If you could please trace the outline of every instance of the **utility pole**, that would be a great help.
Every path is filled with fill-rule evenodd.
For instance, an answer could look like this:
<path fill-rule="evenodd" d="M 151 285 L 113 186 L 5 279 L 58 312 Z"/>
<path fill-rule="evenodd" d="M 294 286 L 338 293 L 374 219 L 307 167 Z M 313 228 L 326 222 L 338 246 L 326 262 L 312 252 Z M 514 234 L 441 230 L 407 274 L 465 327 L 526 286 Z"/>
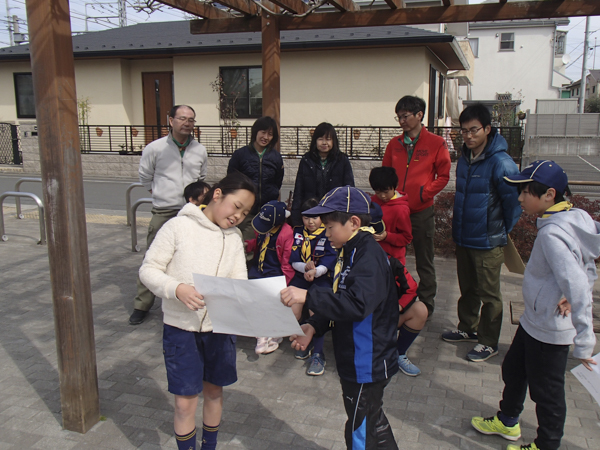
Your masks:
<path fill-rule="evenodd" d="M 9 4 L 9 0 L 6 0 L 6 9 L 7 29 L 9 34 L 10 40 L 10 44 L 11 48 L 14 45 L 13 36 L 12 22 L 11 21 L 10 14 L 9 10 L 10 10 Z"/>
<path fill-rule="evenodd" d="M 125 27 L 127 26 L 126 7 L 126 0 L 118 0 L 119 21 L 119 27 Z"/>
<path fill-rule="evenodd" d="M 580 94 L 578 112 L 582 113 L 584 112 L 585 96 L 586 87 L 587 63 L 587 57 L 589 46 L 589 38 L 590 18 L 588 15 L 586 18 L 586 26 L 584 38 L 583 62 L 582 65 L 582 73 L 580 85 Z"/>

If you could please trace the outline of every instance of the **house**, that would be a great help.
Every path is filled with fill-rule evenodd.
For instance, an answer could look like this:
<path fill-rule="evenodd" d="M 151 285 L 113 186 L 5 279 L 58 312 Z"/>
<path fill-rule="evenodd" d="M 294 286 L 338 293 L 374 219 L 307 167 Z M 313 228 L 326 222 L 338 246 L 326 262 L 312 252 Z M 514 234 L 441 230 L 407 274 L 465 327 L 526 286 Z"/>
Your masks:
<path fill-rule="evenodd" d="M 473 83 L 470 92 L 463 88 L 458 93 L 463 100 L 499 101 L 520 101 L 520 110 L 535 109 L 537 99 L 565 98 L 569 96 L 568 91 L 564 86 L 572 82 L 564 73 L 569 56 L 565 54 L 567 32 L 557 29 L 570 23 L 568 19 L 530 19 L 505 21 L 468 23 L 468 35 L 456 37 L 468 39 L 475 57 Z"/>
<path fill-rule="evenodd" d="M 585 99 L 599 97 L 600 83 L 600 68 L 595 70 L 589 70 L 589 74 L 586 76 L 586 88 Z M 569 92 L 571 97 L 579 98 L 581 90 L 581 79 L 580 79 L 567 86 L 566 88 Z"/>
<path fill-rule="evenodd" d="M 90 124 L 154 125 L 165 122 L 167 112 L 172 104 L 185 103 L 195 107 L 199 123 L 218 126 L 220 120 L 218 108 L 220 103 L 235 97 L 235 112 L 242 125 L 249 125 L 262 114 L 261 34 L 252 32 L 227 34 L 191 35 L 189 21 L 142 24 L 73 36 L 77 93 L 78 99 L 87 99 L 90 107 L 88 120 Z M 407 26 L 386 26 L 380 27 L 287 31 L 281 32 L 281 125 L 315 125 L 324 120 L 336 124 L 357 125 L 398 126 L 394 119 L 394 106 L 399 98 L 408 94 L 420 96 L 428 102 L 429 125 L 436 125 L 445 118 L 444 95 L 445 79 L 449 70 L 464 70 L 469 68 L 466 55 L 453 35 Z M 35 119 L 28 44 L 0 49 L 0 121 L 20 122 Z M 221 77 L 225 98 L 220 98 L 211 85 Z"/>

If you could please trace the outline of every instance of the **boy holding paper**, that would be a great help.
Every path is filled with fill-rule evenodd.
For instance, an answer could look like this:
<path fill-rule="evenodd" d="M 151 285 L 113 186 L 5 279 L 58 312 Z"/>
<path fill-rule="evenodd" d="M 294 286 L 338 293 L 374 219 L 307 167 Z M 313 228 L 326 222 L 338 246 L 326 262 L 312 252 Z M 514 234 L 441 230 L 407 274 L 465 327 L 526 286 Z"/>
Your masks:
<path fill-rule="evenodd" d="M 592 353 L 596 341 L 592 321 L 592 290 L 596 274 L 595 260 L 600 254 L 600 224 L 596 222 L 583 210 L 572 208 L 572 204 L 565 200 L 564 195 L 569 192 L 567 175 L 554 161 L 538 160 L 526 167 L 520 174 L 505 177 L 505 182 L 518 187 L 519 201 L 525 213 L 537 215 L 538 233 L 525 272 L 522 286 L 525 309 L 515 336 L 502 364 L 502 377 L 505 385 L 498 415 L 489 418 L 473 417 L 471 423 L 476 430 L 484 434 L 501 436 L 515 442 L 521 435 L 518 420 L 523 408 L 526 392 L 529 386 L 531 400 L 535 401 L 538 423 L 537 437 L 533 443 L 525 445 L 508 445 L 507 450 L 554 450 L 559 448 L 566 418 L 565 375 L 569 345 L 574 342 L 574 356 L 580 359 L 585 367 L 591 371 Z M 560 297 L 566 297 L 566 309 L 571 315 L 560 313 L 565 310 Z"/>

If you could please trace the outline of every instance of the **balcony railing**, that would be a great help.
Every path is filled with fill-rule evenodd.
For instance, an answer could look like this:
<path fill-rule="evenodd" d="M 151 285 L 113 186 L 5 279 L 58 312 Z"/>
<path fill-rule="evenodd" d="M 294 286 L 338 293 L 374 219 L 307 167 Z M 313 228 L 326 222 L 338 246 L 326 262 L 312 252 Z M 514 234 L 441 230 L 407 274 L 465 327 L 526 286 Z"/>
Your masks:
<path fill-rule="evenodd" d="M 168 133 L 167 127 L 144 126 L 91 125 L 80 126 L 81 149 L 82 153 L 117 153 L 127 155 L 140 154 L 147 144 Z M 361 127 L 339 126 L 336 129 L 341 151 L 345 152 L 351 159 L 381 159 L 390 140 L 401 133 L 400 127 L 379 127 L 369 126 Z M 231 156 L 234 151 L 250 142 L 251 126 L 240 126 L 233 128 L 221 126 L 195 126 L 194 137 L 206 147 L 210 156 Z M 283 156 L 289 158 L 298 158 L 308 151 L 314 126 L 281 126 L 280 131 L 280 149 Z M 458 159 L 463 142 L 459 127 L 434 127 L 429 130 L 445 139 L 453 160 Z M 509 143 L 509 153 L 518 163 L 521 157 L 523 138 L 521 127 L 503 127 L 500 131 Z"/>

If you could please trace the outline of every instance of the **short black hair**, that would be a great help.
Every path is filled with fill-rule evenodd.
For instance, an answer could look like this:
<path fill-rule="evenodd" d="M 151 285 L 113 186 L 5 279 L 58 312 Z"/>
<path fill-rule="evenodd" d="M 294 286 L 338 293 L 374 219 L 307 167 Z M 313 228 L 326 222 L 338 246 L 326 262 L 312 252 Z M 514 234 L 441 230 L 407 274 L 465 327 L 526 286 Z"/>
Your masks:
<path fill-rule="evenodd" d="M 265 116 L 256 120 L 252 126 L 251 131 L 251 139 L 250 143 L 251 145 L 256 141 L 257 135 L 259 131 L 265 131 L 272 130 L 273 138 L 269 144 L 268 148 L 274 148 L 278 142 L 279 136 L 278 128 L 277 124 L 275 120 L 269 116 Z"/>
<path fill-rule="evenodd" d="M 210 190 L 205 195 L 201 203 L 208 205 L 213 199 L 215 191 L 217 188 L 221 190 L 223 196 L 226 196 L 238 190 L 246 190 L 253 194 L 256 198 L 256 188 L 252 180 L 244 174 L 236 170 L 228 174 L 227 176 L 212 186 Z"/>
<path fill-rule="evenodd" d="M 184 197 L 187 203 L 190 198 L 200 201 L 203 197 L 206 191 L 210 190 L 211 186 L 207 183 L 199 180 L 188 185 L 184 189 Z"/>
<path fill-rule="evenodd" d="M 320 215 L 321 221 L 326 224 L 330 222 L 337 222 L 343 225 L 353 216 L 357 216 L 361 221 L 361 226 L 368 226 L 371 221 L 371 214 L 356 214 L 336 211 L 329 213 Z"/>
<path fill-rule="evenodd" d="M 478 120 L 484 128 L 491 124 L 491 114 L 487 107 L 481 103 L 476 103 L 465 108 L 461 113 L 459 117 L 459 122 L 461 125 L 472 120 Z"/>
<path fill-rule="evenodd" d="M 168 114 L 168 115 L 170 118 L 174 118 L 176 115 L 178 111 L 178 109 L 184 107 L 184 108 L 188 108 L 194 113 L 194 117 L 196 116 L 196 112 L 195 111 L 191 106 L 187 105 L 176 105 L 172 107 Z"/>
<path fill-rule="evenodd" d="M 397 103 L 395 108 L 395 112 L 397 115 L 399 111 L 406 111 L 410 112 L 414 114 L 418 113 L 419 111 L 425 114 L 426 104 L 424 100 L 420 98 L 415 96 L 410 96 L 408 95 L 401 98 Z"/>
<path fill-rule="evenodd" d="M 528 188 L 527 192 L 535 197 L 539 198 L 547 192 L 550 187 L 542 183 L 535 181 L 524 183 L 518 183 L 517 186 L 519 194 L 523 191 L 526 186 Z M 569 188 L 567 185 L 565 193 L 559 193 L 557 190 L 554 199 L 556 204 L 565 201 L 565 194 L 570 197 L 571 193 Z"/>
<path fill-rule="evenodd" d="M 386 190 L 391 189 L 395 190 L 397 188 L 399 179 L 398 178 L 395 168 L 391 167 L 376 167 L 371 170 L 369 177 L 369 181 L 371 188 L 377 191 L 382 191 Z"/>
<path fill-rule="evenodd" d="M 304 201 L 301 206 L 301 211 L 305 211 L 312 208 L 317 206 L 319 202 L 319 200 L 318 199 L 313 197 L 314 198 L 310 198 Z"/>

